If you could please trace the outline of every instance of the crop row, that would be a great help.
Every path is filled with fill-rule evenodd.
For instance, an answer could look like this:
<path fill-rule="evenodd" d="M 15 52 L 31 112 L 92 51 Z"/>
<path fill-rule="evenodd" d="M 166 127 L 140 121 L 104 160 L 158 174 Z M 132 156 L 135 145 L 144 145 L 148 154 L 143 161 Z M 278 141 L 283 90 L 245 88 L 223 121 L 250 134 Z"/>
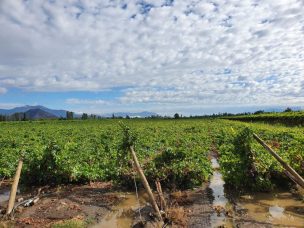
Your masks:
<path fill-rule="evenodd" d="M 304 175 L 304 138 L 302 128 L 292 128 L 273 126 L 262 124 L 249 124 L 235 121 L 223 120 L 127 120 L 123 122 L 129 126 L 132 132 L 135 150 L 148 180 L 152 182 L 158 177 L 164 186 L 171 188 L 188 188 L 199 185 L 203 182 L 208 180 L 212 173 L 211 164 L 208 157 L 211 147 L 218 149 L 221 171 L 227 184 L 240 189 L 249 189 L 262 191 L 271 189 L 280 183 L 290 183 L 286 178 L 279 163 L 266 152 L 252 137 L 252 132 L 256 133 L 281 155 L 280 156 L 302 175 Z M 134 172 L 131 161 L 130 154 L 125 146 L 124 134 L 118 120 L 95 120 L 79 121 L 44 121 L 22 122 L 8 122 L 0 124 L 0 177 L 13 177 L 19 157 L 24 156 L 24 165 L 22 173 L 22 183 L 27 184 L 55 184 L 72 182 L 103 181 L 110 180 L 118 184 L 126 186 L 133 184 Z"/>
<path fill-rule="evenodd" d="M 224 118 L 232 120 L 236 120 L 248 122 L 262 122 L 274 124 L 281 124 L 291 126 L 304 126 L 304 112 L 302 111 L 296 111 L 298 112 L 293 112 L 273 113 L 266 113 L 256 114 L 246 115 L 234 116 L 224 117 Z"/>
<path fill-rule="evenodd" d="M 24 155 L 24 168 L 22 174 L 22 181 L 27 184 L 54 184 L 70 182 L 82 182 L 94 180 L 110 180 L 124 185 L 133 183 L 133 171 L 128 151 L 123 146 L 123 132 L 117 120 L 93 120 L 91 121 L 43 121 L 15 123 L 1 123 L 0 138 L 0 176 L 12 177 L 19 157 Z M 209 124 L 205 122 L 197 123 L 192 121 L 188 122 L 163 121 L 132 120 L 124 122 L 132 129 L 135 139 L 135 149 L 149 181 L 158 178 L 169 187 L 190 187 L 208 180 L 211 170 L 210 162 L 207 157 L 211 142 L 207 133 Z"/>
<path fill-rule="evenodd" d="M 284 186 L 292 184 L 286 176 L 282 167 L 260 144 L 253 139 L 252 132 L 255 132 L 289 164 L 301 175 L 304 176 L 304 137 L 302 128 L 291 128 L 279 126 L 273 126 L 266 124 L 247 124 L 234 121 L 223 121 L 222 127 L 216 135 L 217 143 L 220 155 L 220 163 L 224 179 L 230 185 L 242 189 L 257 191 L 268 191 L 277 186 Z"/>

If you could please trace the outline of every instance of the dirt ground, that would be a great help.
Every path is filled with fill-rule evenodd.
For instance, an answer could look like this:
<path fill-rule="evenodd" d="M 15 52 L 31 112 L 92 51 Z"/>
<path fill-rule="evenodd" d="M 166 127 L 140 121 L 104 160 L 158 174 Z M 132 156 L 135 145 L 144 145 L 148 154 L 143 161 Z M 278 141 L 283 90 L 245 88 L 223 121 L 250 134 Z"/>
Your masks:
<path fill-rule="evenodd" d="M 104 183 L 99 182 L 86 185 L 70 185 L 53 188 L 46 188 L 41 191 L 38 202 L 32 206 L 28 207 L 21 207 L 17 208 L 14 214 L 14 222 L 4 222 L 0 223 L 0 227 L 10 226 L 12 223 L 16 227 L 51 227 L 52 224 L 57 223 L 63 220 L 72 219 L 85 221 L 86 224 L 97 222 L 101 218 L 110 211 L 112 206 L 120 200 L 119 196 L 113 193 L 112 187 L 111 183 Z M 37 189 L 31 193 L 18 195 L 17 200 L 27 199 L 37 195 Z M 0 209 L 4 211 L 7 203 L 0 205 Z M 2 185 L 1 190 L 3 193 L 8 188 Z"/>
<path fill-rule="evenodd" d="M 55 224 L 59 224 L 66 220 L 81 221 L 82 226 L 89 226 L 98 223 L 112 211 L 114 207 L 125 199 L 124 196 L 119 194 L 113 187 L 111 183 L 95 182 L 84 185 L 67 185 L 54 188 L 46 187 L 41 189 L 38 202 L 30 207 L 18 207 L 15 212 L 13 221 L 4 219 L 4 215 L 7 204 L 7 202 L 0 201 L 0 228 L 5 227 L 51 227 Z M 179 191 L 166 195 L 169 210 L 167 211 L 171 220 L 167 227 L 212 227 L 212 218 L 216 214 L 216 210 L 212 207 L 213 195 L 208 183 L 206 183 L 201 187 L 193 190 Z M 245 210 L 232 202 L 231 211 L 225 211 L 225 215 L 228 222 L 220 227 L 243 227 L 247 228 L 266 227 L 272 227 L 272 224 L 259 222 L 249 217 Z M 22 201 L 37 196 L 38 188 L 17 195 L 17 201 Z M 144 226 L 137 221 L 136 209 L 134 210 L 135 218 L 132 223 L 138 225 L 135 227 L 155 227 L 147 218 Z M 147 204 L 142 209 L 142 216 L 148 218 L 153 212 L 151 205 Z M 0 195 L 10 190 L 10 183 L 2 183 L 0 190 Z M 145 207 L 147 211 L 146 215 L 143 215 L 145 210 Z"/>
<path fill-rule="evenodd" d="M 172 194 L 171 200 L 176 203 L 175 205 L 183 208 L 186 214 L 186 222 L 185 227 L 211 227 L 211 220 L 210 218 L 214 211 L 212 207 L 212 192 L 208 187 L 207 183 L 202 186 L 202 187 L 192 190 L 185 191 L 181 192 L 177 192 Z"/>
<path fill-rule="evenodd" d="M 0 227 L 50 227 L 65 220 L 76 220 L 83 221 L 88 225 L 98 223 L 104 216 L 110 212 L 112 207 L 124 198 L 119 196 L 110 183 L 95 182 L 87 185 L 69 185 L 53 188 L 43 188 L 39 196 L 39 201 L 31 207 L 18 207 L 15 212 L 13 221 L 8 221 L 0 220 Z M 210 227 L 210 216 L 213 211 L 212 206 L 212 193 L 208 189 L 206 185 L 193 191 L 176 192 L 170 195 L 170 200 L 168 203 L 170 208 L 169 213 L 174 222 L 169 226 L 176 227 Z M 38 188 L 25 193 L 17 195 L 17 201 L 28 199 L 37 195 Z M 9 184 L 0 186 L 0 194 L 9 190 Z M 4 214 L 8 202 L 4 202 L 0 205 L 0 209 Z"/>

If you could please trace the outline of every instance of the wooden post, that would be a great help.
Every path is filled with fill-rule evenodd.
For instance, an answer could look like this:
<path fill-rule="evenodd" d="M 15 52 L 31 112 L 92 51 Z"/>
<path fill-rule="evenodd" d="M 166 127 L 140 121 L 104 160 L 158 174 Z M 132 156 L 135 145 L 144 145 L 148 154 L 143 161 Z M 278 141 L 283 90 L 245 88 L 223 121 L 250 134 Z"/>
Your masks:
<path fill-rule="evenodd" d="M 160 221 L 163 221 L 162 217 L 156 202 L 150 187 L 148 182 L 141 168 L 139 163 L 135 152 L 133 146 L 130 146 L 130 149 L 133 160 L 135 164 L 135 166 L 143 184 L 148 194 L 151 201 L 153 207 L 156 213 L 157 217 Z"/>
<path fill-rule="evenodd" d="M 269 152 L 272 156 L 276 158 L 276 160 L 280 162 L 283 167 L 292 175 L 294 179 L 290 178 L 294 181 L 304 189 L 304 179 L 291 167 L 273 150 L 261 139 L 254 133 L 253 132 L 253 137 Z"/>
<path fill-rule="evenodd" d="M 6 213 L 8 216 L 11 213 L 14 207 L 16 196 L 18 185 L 20 177 L 22 167 L 23 163 L 23 161 L 21 158 L 18 163 L 18 164 L 14 179 L 11 189 L 10 194 L 8 205 L 8 207 Z"/>
<path fill-rule="evenodd" d="M 158 179 L 155 183 L 156 185 L 157 191 L 159 195 L 161 207 L 162 210 L 166 211 L 167 205 L 164 197 L 163 194 L 160 182 L 159 181 Z"/>
<path fill-rule="evenodd" d="M 0 183 L 0 188 L 1 186 L 4 181 L 4 177 L 3 177 Z"/>

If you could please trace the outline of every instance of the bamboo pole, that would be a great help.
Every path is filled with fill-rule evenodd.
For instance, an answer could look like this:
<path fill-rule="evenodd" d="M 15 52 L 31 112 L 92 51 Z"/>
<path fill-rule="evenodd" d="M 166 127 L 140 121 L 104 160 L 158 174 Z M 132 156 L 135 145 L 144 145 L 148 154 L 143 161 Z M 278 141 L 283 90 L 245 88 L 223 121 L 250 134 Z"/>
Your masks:
<path fill-rule="evenodd" d="M 150 187 L 148 182 L 141 168 L 139 163 L 135 152 L 133 146 L 129 146 L 131 147 L 129 148 L 131 152 L 132 157 L 135 164 L 135 166 L 140 176 L 142 182 L 148 194 L 151 201 L 153 207 L 156 213 L 157 217 L 160 221 L 163 221 L 162 217 L 156 202 Z"/>
<path fill-rule="evenodd" d="M 10 195 L 9 199 L 8 206 L 6 213 L 8 216 L 11 213 L 14 207 L 16 196 L 18 185 L 22 168 L 23 162 L 23 161 L 21 158 L 18 163 L 17 169 L 15 175 L 13 183 L 11 188 Z"/>
<path fill-rule="evenodd" d="M 253 137 L 269 152 L 272 156 L 276 158 L 276 160 L 280 162 L 280 163 L 289 173 L 295 179 L 289 178 L 292 179 L 294 181 L 304 189 L 304 179 L 290 166 L 273 150 L 261 139 L 254 133 L 253 132 Z"/>

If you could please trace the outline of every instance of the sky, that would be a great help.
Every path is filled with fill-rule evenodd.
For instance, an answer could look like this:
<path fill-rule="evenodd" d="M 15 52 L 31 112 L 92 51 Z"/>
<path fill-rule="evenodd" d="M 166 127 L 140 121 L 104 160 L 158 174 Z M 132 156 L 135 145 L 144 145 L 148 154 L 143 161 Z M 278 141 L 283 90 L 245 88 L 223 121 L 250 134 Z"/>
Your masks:
<path fill-rule="evenodd" d="M 233 112 L 280 106 L 304 106 L 304 0 L 180 0 L 128 0 L 93 0 L 0 0 L 0 108 L 9 108 L 25 105 L 43 105 L 47 107 L 99 114 L 123 111 L 152 111 L 162 114 L 182 113 L 186 115 L 228 111 Z"/>

